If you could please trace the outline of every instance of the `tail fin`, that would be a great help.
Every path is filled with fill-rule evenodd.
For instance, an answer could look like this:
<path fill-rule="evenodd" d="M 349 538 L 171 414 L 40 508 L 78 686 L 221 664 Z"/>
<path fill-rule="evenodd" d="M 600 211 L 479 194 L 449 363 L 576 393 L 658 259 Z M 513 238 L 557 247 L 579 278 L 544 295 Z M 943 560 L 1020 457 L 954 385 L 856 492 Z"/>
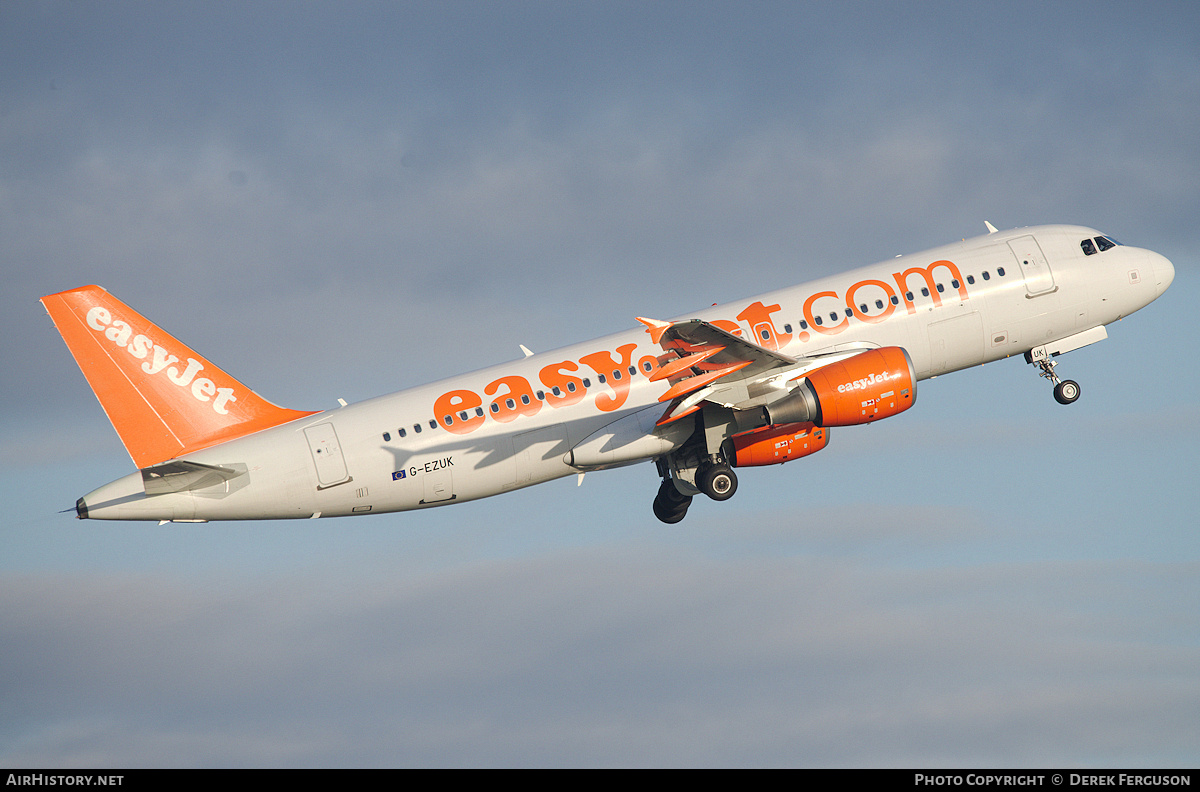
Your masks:
<path fill-rule="evenodd" d="M 143 468 L 181 455 L 300 418 L 314 413 L 284 409 L 268 402 L 96 285 L 45 296 L 41 300 L 136 465 Z"/>

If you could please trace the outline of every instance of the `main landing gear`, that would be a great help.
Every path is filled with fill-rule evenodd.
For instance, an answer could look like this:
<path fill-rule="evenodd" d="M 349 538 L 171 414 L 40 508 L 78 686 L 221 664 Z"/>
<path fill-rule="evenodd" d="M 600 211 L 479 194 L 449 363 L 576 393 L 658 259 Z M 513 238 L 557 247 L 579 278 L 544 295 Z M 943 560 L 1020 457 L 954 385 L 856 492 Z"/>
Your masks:
<path fill-rule="evenodd" d="M 724 463 L 712 463 L 702 468 L 697 472 L 696 485 L 704 494 L 716 501 L 726 501 L 736 493 L 738 483 L 737 478 L 730 466 Z"/>
<path fill-rule="evenodd" d="M 653 511 L 656 517 L 661 521 L 668 524 L 674 524 L 679 522 L 685 517 L 692 500 L 692 496 L 681 493 L 671 479 L 664 479 L 653 502 Z"/>
<path fill-rule="evenodd" d="M 1064 405 L 1074 403 L 1080 397 L 1080 386 L 1074 380 L 1062 380 L 1054 373 L 1055 362 L 1047 356 L 1035 361 L 1028 360 L 1039 368 L 1039 376 L 1051 380 L 1054 384 L 1053 394 L 1056 401 Z"/>
<path fill-rule="evenodd" d="M 695 481 L 695 488 L 715 501 L 726 501 L 736 493 L 738 484 L 737 477 L 730 466 L 722 462 L 708 463 L 696 472 Z M 668 524 L 678 523 L 685 517 L 693 496 L 682 493 L 673 478 L 664 478 L 653 502 L 653 510 L 656 517 L 661 521 Z"/>

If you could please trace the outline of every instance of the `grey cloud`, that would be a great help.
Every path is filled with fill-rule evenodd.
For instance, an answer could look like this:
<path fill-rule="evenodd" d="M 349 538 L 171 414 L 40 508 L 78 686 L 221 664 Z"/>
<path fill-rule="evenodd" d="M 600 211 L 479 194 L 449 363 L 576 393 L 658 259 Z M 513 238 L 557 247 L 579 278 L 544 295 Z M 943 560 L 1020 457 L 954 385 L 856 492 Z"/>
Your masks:
<path fill-rule="evenodd" d="M 932 764 L 965 762 L 1010 765 L 1101 761 L 1106 765 L 1179 760 L 1195 743 L 1196 657 L 1174 624 L 1143 620 L 1175 597 L 1195 596 L 1195 565 L 1049 564 L 915 571 L 811 558 L 682 563 L 643 546 L 638 553 L 599 551 L 469 565 L 414 577 L 383 576 L 378 568 L 353 585 L 325 572 L 314 581 L 288 577 L 254 585 L 213 580 L 171 584 L 155 578 L 6 579 L 5 600 L 16 606 L 1 622 L 7 653 L 3 686 L 11 713 L 3 756 L 7 764 L 75 765 L 168 764 Z M 1153 589 L 1135 584 L 1148 575 L 1159 581 Z"/>

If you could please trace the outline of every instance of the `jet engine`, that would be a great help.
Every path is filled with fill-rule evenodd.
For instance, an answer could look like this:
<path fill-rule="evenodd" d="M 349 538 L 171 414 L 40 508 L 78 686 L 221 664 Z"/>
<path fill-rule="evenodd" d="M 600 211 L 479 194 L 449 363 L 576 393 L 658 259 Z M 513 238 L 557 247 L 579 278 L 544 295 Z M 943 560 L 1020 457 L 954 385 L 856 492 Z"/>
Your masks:
<path fill-rule="evenodd" d="M 912 406 L 915 400 L 916 375 L 907 352 L 901 347 L 886 347 L 866 351 L 844 360 L 815 370 L 806 375 L 788 396 L 765 407 L 766 419 L 771 424 L 811 423 L 823 427 L 865 424 L 900 413 Z"/>
<path fill-rule="evenodd" d="M 733 446 L 732 462 L 739 467 L 778 464 L 812 454 L 827 446 L 829 430 L 817 427 L 810 423 L 768 426 L 735 435 L 731 439 Z"/>

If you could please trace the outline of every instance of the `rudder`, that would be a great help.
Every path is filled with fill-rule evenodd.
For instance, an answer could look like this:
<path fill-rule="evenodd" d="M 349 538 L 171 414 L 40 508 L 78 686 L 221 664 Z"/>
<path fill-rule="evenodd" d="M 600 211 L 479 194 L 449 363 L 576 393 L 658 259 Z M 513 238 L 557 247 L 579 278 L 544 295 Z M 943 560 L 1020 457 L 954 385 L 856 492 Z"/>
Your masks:
<path fill-rule="evenodd" d="M 42 302 L 136 465 L 142 468 L 315 413 L 281 408 L 264 399 L 101 288 L 93 285 L 42 297 Z"/>

